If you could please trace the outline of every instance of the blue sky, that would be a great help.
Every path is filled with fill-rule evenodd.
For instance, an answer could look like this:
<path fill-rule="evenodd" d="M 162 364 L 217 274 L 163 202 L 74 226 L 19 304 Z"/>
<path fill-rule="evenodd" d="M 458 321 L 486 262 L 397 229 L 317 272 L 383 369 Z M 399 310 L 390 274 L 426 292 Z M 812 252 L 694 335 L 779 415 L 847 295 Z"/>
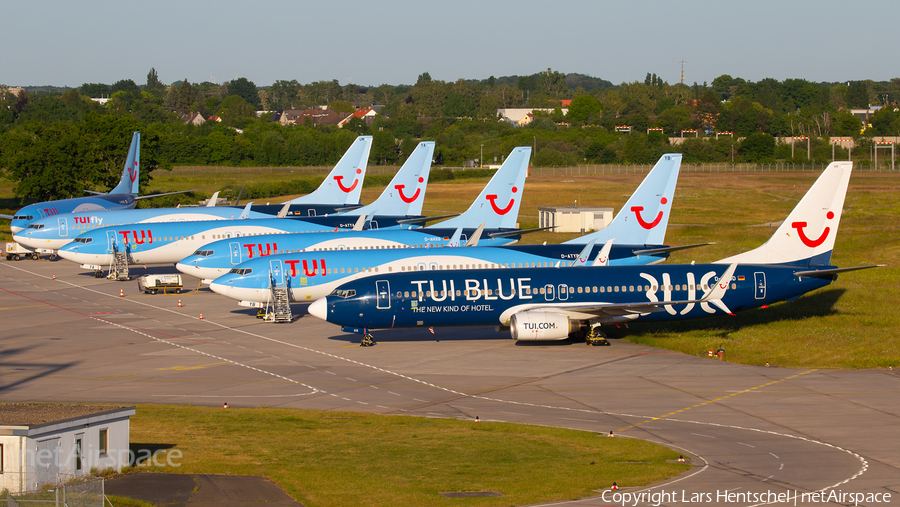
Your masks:
<path fill-rule="evenodd" d="M 812 81 L 887 80 L 900 75 L 894 63 L 898 40 L 899 1 L 889 0 L 842 2 L 831 0 L 680 1 L 621 1 L 579 0 L 552 2 L 493 0 L 457 0 L 449 2 L 378 1 L 200 0 L 133 2 L 128 1 L 0 0 L 5 20 L 0 36 L 0 84 L 15 86 L 55 85 L 76 87 L 86 82 L 111 84 L 125 78 L 144 85 L 149 68 L 155 68 L 164 84 L 179 80 L 223 82 L 244 76 L 260 86 L 293 79 L 301 83 L 336 79 L 343 85 L 413 84 L 419 74 L 427 71 L 435 79 L 450 81 L 508 75 L 526 75 L 550 68 L 566 73 L 577 72 L 619 83 L 643 80 L 648 71 L 676 84 L 683 59 L 686 84 L 709 82 L 723 73 L 749 80 L 800 78 Z"/>

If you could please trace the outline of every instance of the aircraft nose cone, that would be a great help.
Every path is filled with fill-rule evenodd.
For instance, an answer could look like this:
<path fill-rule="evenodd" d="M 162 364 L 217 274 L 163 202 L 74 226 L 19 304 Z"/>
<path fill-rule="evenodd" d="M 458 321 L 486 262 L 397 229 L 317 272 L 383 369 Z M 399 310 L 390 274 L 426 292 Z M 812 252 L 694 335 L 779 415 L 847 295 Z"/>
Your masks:
<path fill-rule="evenodd" d="M 228 294 L 228 285 L 226 284 L 217 283 L 213 282 L 209 286 L 212 291 L 222 295 L 227 296 Z"/>
<path fill-rule="evenodd" d="M 310 305 L 307 310 L 309 314 L 324 321 L 327 321 L 327 306 L 328 304 L 327 297 L 324 297 L 317 300 Z"/>
<path fill-rule="evenodd" d="M 175 266 L 177 270 L 185 274 L 192 274 L 189 270 L 191 266 L 191 264 L 182 262 L 178 262 Z"/>

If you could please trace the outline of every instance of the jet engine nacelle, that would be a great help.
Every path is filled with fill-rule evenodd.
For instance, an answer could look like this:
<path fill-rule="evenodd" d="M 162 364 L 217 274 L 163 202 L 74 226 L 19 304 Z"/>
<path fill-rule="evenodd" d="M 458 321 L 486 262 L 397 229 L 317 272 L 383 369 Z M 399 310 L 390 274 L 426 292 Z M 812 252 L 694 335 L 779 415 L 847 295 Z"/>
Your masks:
<path fill-rule="evenodd" d="M 538 311 L 526 311 L 512 315 L 510 323 L 510 330 L 513 340 L 527 341 L 563 340 L 573 333 L 579 330 L 581 326 L 579 322 L 570 320 L 567 316 L 557 313 Z"/>

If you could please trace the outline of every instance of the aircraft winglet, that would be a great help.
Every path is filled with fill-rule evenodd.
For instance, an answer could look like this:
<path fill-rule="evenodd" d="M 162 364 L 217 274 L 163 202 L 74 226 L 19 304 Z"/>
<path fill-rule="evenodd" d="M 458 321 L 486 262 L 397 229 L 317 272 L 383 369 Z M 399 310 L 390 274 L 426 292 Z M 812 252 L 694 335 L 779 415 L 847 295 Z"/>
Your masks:
<path fill-rule="evenodd" d="M 245 219 L 249 218 L 251 209 L 253 203 L 252 201 L 247 204 L 242 212 L 239 217 L 239 219 Z"/>
<path fill-rule="evenodd" d="M 713 304 L 723 311 L 731 315 L 735 315 L 727 307 L 721 299 L 730 287 L 731 281 L 738 264 L 732 262 L 715 285 L 712 286 L 701 299 L 700 302 L 708 302 Z"/>
<path fill-rule="evenodd" d="M 577 258 L 572 265 L 573 267 L 578 266 L 586 266 L 589 259 L 590 254 L 593 249 L 596 240 L 592 240 L 587 243 L 583 249 L 579 254 Z"/>
<path fill-rule="evenodd" d="M 461 236 L 463 229 L 462 227 L 458 227 L 453 234 L 447 244 L 451 247 L 458 247 L 460 244 Z"/>
<path fill-rule="evenodd" d="M 610 238 L 603 246 L 591 266 L 609 266 L 609 254 L 611 250 L 615 238 Z"/>
<path fill-rule="evenodd" d="M 477 246 L 480 239 L 483 233 L 486 223 L 481 223 L 478 227 L 473 233 L 465 245 L 466 247 L 473 246 Z"/>
<path fill-rule="evenodd" d="M 207 207 L 215 207 L 218 199 L 219 191 L 216 191 L 210 198 L 206 206 Z"/>
<path fill-rule="evenodd" d="M 289 211 L 291 204 L 289 203 L 284 203 L 283 207 L 280 209 L 276 216 L 276 218 L 282 218 L 286 217 Z"/>
<path fill-rule="evenodd" d="M 364 212 L 364 214 L 360 215 L 353 227 L 352 230 L 355 231 L 363 231 L 367 222 L 367 216 Z"/>

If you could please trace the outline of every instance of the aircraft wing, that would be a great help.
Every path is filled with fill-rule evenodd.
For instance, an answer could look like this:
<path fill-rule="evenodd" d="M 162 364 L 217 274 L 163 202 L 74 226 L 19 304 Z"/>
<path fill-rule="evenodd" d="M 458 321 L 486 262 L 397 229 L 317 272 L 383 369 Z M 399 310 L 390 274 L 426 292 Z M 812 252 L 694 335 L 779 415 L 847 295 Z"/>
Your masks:
<path fill-rule="evenodd" d="M 541 305 L 530 309 L 563 314 L 573 319 L 584 320 L 599 317 L 618 317 L 628 315 L 635 315 L 646 314 L 664 311 L 664 306 L 671 305 L 681 305 L 703 303 L 709 303 L 718 307 L 728 314 L 733 314 L 721 300 L 730 285 L 737 263 L 730 265 L 720 279 L 729 281 L 727 283 L 715 283 L 700 299 L 665 301 L 645 301 L 629 303 L 606 303 L 575 305 Z"/>
<path fill-rule="evenodd" d="M 680 250 L 712 245 L 716 243 L 711 242 L 709 243 L 704 243 L 688 245 L 669 247 L 662 247 L 658 248 L 641 250 L 636 250 L 632 253 L 636 255 L 647 254 L 651 254 L 671 252 Z"/>
<path fill-rule="evenodd" d="M 458 216 L 460 214 L 447 214 L 449 215 L 431 216 L 415 218 L 410 218 L 397 220 L 397 224 L 420 223 L 452 217 Z"/>
<path fill-rule="evenodd" d="M 155 194 L 140 196 L 135 196 L 134 199 L 136 200 L 147 199 L 155 197 L 170 195 L 181 194 L 193 192 L 197 190 L 189 190 L 185 191 L 180 191 L 163 193 Z"/>
<path fill-rule="evenodd" d="M 547 227 L 543 227 L 528 229 L 520 229 L 502 232 L 489 233 L 488 236 L 492 238 L 497 238 L 513 236 L 519 235 L 527 233 L 537 232 L 552 229 L 554 229 L 558 226 L 551 226 Z"/>
<path fill-rule="evenodd" d="M 11 220 L 15 217 L 12 215 L 11 215 L 0 214 L 0 218 L 10 220 Z"/>

